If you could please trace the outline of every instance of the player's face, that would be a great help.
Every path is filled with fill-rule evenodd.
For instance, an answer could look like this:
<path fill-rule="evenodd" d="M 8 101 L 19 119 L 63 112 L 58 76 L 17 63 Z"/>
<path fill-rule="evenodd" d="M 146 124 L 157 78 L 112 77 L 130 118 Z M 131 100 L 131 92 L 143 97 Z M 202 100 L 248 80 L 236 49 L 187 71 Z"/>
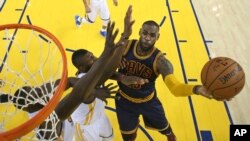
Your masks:
<path fill-rule="evenodd" d="M 94 53 L 88 52 L 83 56 L 83 63 L 86 67 L 87 68 L 91 68 L 94 63 L 97 59 L 93 54 Z"/>
<path fill-rule="evenodd" d="M 140 40 L 139 38 L 140 47 L 143 51 L 147 51 L 153 48 L 156 41 L 158 40 L 159 36 L 159 30 L 157 26 L 151 25 L 143 25 L 143 26 L 140 31 Z"/>

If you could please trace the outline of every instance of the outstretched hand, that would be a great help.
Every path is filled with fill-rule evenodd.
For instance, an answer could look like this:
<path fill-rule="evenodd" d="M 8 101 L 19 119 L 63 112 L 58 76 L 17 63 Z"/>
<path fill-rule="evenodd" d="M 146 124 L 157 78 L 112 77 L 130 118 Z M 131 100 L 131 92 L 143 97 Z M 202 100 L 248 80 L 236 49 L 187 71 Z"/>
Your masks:
<path fill-rule="evenodd" d="M 122 80 L 121 79 L 121 83 L 125 84 L 123 85 L 128 85 L 135 84 L 144 85 L 145 83 L 149 83 L 149 80 L 148 79 L 144 79 L 140 77 L 134 76 L 124 76 Z"/>
<path fill-rule="evenodd" d="M 96 89 L 97 93 L 96 91 L 95 96 L 103 101 L 107 104 L 107 100 L 105 99 L 110 98 L 115 98 L 115 96 L 110 95 L 112 94 L 116 94 L 117 92 L 117 90 L 114 90 L 118 87 L 117 85 L 113 85 L 113 83 L 109 83 L 109 84 L 105 86 L 105 84 L 102 88 L 98 88 Z"/>
<path fill-rule="evenodd" d="M 119 67 L 120 69 L 124 69 L 126 67 L 127 63 L 127 62 L 126 58 L 122 57 L 121 64 L 120 62 Z"/>
<path fill-rule="evenodd" d="M 197 91 L 198 94 L 203 96 L 209 99 L 214 99 L 218 101 L 229 101 L 232 99 L 225 99 L 216 97 L 212 95 L 210 91 L 203 86 L 198 86 Z"/>
<path fill-rule="evenodd" d="M 113 54 L 116 48 L 118 47 L 120 47 L 115 44 L 115 40 L 119 31 L 117 28 L 114 33 L 113 33 L 115 26 L 115 22 L 109 22 L 107 28 L 107 33 L 106 38 L 104 51 L 103 53 L 108 55 L 108 56 Z"/>
<path fill-rule="evenodd" d="M 132 6 L 130 5 L 127 10 L 126 15 L 124 19 L 124 28 L 123 35 L 121 35 L 125 38 L 128 38 L 132 33 L 132 27 L 135 22 L 135 20 L 132 20 Z"/>

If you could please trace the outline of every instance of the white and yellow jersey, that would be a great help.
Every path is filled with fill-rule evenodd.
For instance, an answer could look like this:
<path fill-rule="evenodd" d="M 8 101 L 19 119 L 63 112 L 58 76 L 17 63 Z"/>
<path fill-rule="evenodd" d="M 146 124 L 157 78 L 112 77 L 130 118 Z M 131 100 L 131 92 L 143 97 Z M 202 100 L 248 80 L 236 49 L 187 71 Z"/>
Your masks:
<path fill-rule="evenodd" d="M 104 111 L 105 109 L 103 101 L 100 100 L 96 98 L 95 99 L 92 103 L 88 104 L 81 103 L 77 109 L 73 112 L 71 116 L 74 123 L 79 123 L 85 125 L 89 125 L 97 121 L 101 116 L 105 114 Z"/>
<path fill-rule="evenodd" d="M 85 125 L 89 125 L 95 122 L 96 121 L 104 114 L 105 106 L 103 101 L 99 99 L 95 98 L 95 100 L 91 103 L 87 104 L 83 103 L 82 102 L 79 106 L 72 114 L 71 116 L 74 123 L 79 123 Z M 80 78 L 85 75 L 85 73 L 81 73 L 76 77 Z"/>
<path fill-rule="evenodd" d="M 101 141 L 105 140 L 110 141 L 113 139 L 113 133 L 111 124 L 106 115 L 104 109 L 105 111 L 105 105 L 103 101 L 95 97 L 94 101 L 89 104 L 81 103 L 77 109 L 73 112 L 71 116 L 73 121 L 75 125 L 75 139 L 76 141 L 80 140 L 91 141 Z M 77 77 L 79 78 L 86 74 L 84 73 L 80 73 Z"/>

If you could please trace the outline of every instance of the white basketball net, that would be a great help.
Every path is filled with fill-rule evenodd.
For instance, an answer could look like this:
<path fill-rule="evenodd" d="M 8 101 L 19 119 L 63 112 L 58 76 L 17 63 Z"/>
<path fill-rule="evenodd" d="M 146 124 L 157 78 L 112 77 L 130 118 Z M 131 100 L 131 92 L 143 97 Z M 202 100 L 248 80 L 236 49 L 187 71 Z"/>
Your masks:
<path fill-rule="evenodd" d="M 56 88 L 51 91 L 47 89 L 43 90 L 39 87 L 48 82 L 50 83 L 51 87 L 54 87 L 54 81 L 61 78 L 63 67 L 62 59 L 61 54 L 58 48 L 54 42 L 50 38 L 43 34 L 33 30 L 27 29 L 7 29 L 0 32 L 0 66 L 1 64 L 0 73 L 0 94 L 9 94 L 13 97 L 9 98 L 8 97 L 8 102 L 0 103 L 0 133 L 10 129 L 16 127 L 29 119 L 28 113 L 15 107 L 18 106 L 22 109 L 32 104 L 39 103 L 42 105 L 46 105 L 50 99 L 51 99 Z M 52 134 L 56 134 L 54 129 L 58 123 L 58 119 L 55 113 L 52 113 L 47 119 L 45 124 L 44 129 L 36 129 L 31 133 L 22 137 L 17 140 L 38 140 L 38 136 L 42 141 L 45 136 L 39 133 L 41 132 L 51 132 Z M 32 90 L 34 94 L 26 93 L 29 97 L 28 99 L 26 98 L 19 97 L 19 94 L 14 96 L 15 92 L 19 89 L 23 92 L 26 92 L 21 87 L 26 86 L 38 87 L 42 92 L 43 96 L 39 95 L 34 88 Z M 25 101 L 24 104 L 13 103 L 13 98 L 17 100 Z M 54 140 L 58 137 L 56 136 L 51 136 L 50 140 Z"/>

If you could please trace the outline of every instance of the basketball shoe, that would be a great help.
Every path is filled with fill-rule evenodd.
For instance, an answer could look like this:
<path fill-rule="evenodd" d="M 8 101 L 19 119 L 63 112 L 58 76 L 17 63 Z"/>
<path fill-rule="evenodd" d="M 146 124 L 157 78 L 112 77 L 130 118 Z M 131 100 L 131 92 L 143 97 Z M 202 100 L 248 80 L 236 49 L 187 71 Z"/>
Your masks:
<path fill-rule="evenodd" d="M 82 18 L 78 15 L 76 15 L 75 18 L 75 23 L 77 27 L 80 27 L 82 22 Z"/>
<path fill-rule="evenodd" d="M 107 33 L 105 30 L 101 30 L 100 33 L 103 37 L 106 37 Z"/>

